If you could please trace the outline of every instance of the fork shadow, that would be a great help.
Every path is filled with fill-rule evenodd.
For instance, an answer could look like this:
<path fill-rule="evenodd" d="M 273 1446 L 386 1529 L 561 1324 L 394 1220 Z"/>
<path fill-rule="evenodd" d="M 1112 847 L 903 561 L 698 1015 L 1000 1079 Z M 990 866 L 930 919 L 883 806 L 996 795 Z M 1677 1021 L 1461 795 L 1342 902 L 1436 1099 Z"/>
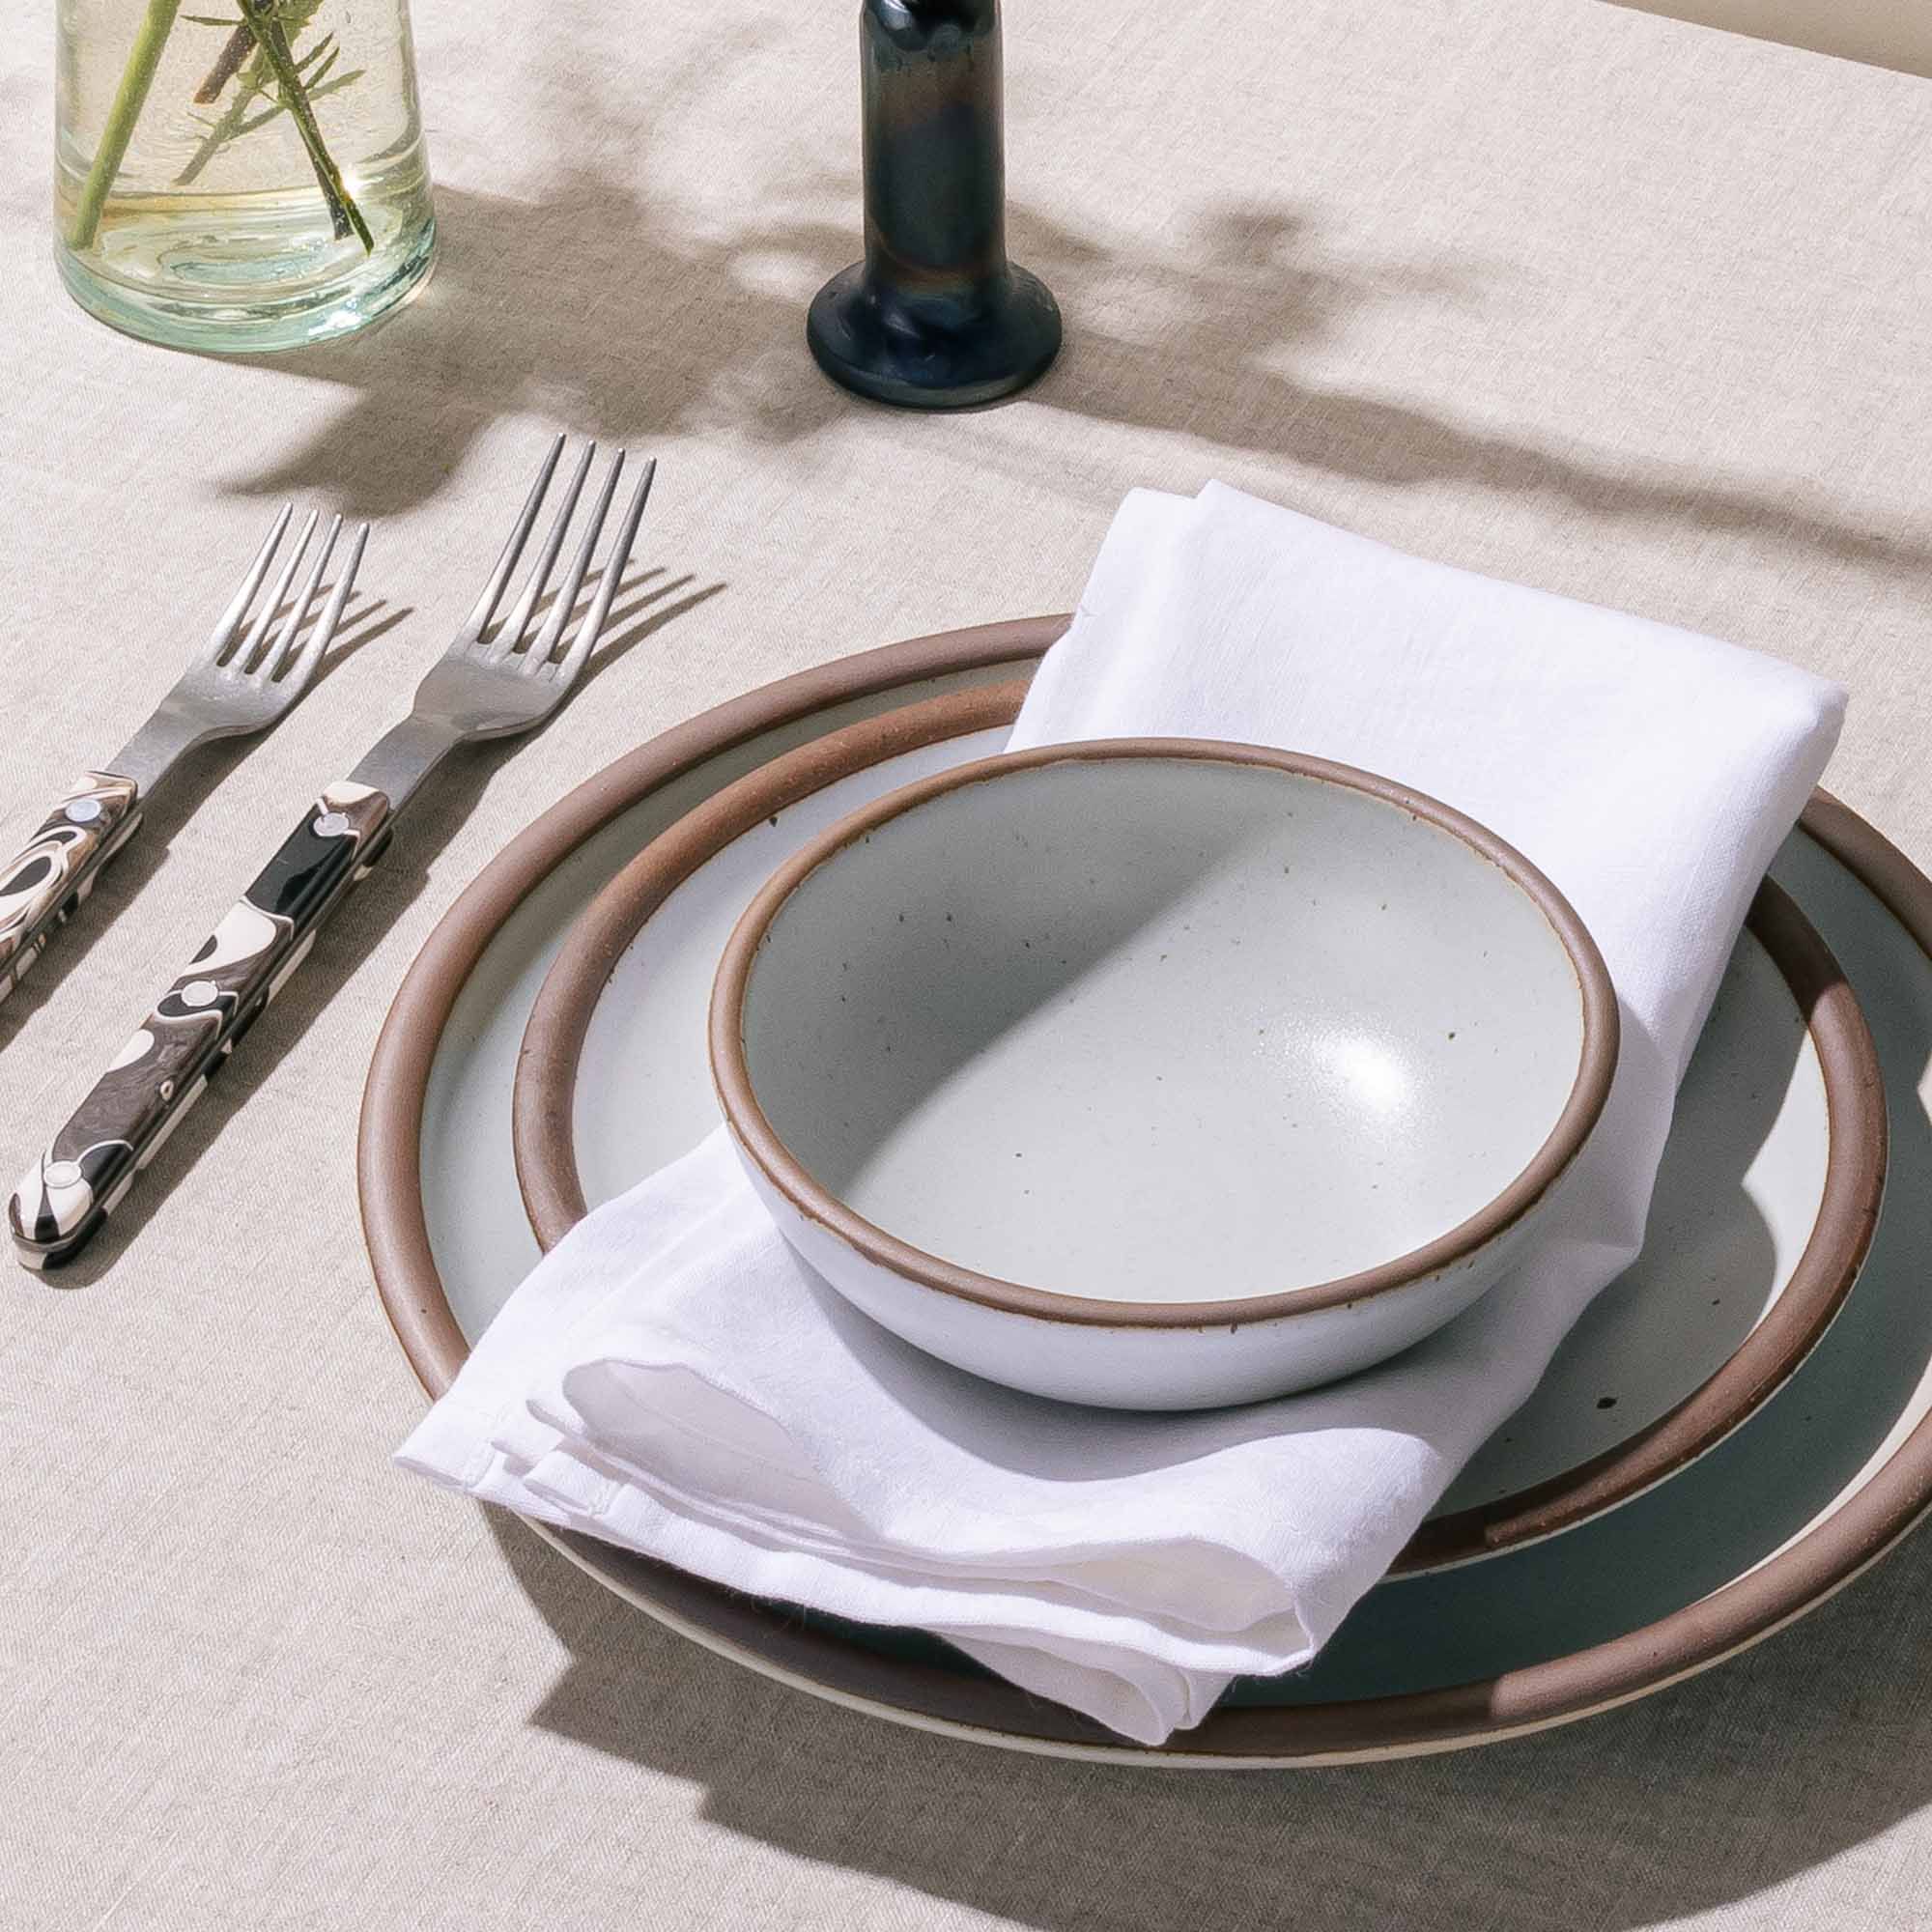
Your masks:
<path fill-rule="evenodd" d="M 162 1149 L 138 1183 L 84 1250 L 70 1263 L 45 1270 L 41 1280 L 62 1292 L 88 1289 L 110 1275 L 172 1188 L 185 1179 L 220 1140 L 230 1120 L 298 1044 L 381 936 L 425 889 L 439 858 L 465 824 L 510 750 L 530 735 L 460 749 L 429 788 L 375 869 L 322 928 L 314 949 Z M 697 585 L 687 574 L 644 586 L 641 581 L 619 593 L 603 640 L 586 665 L 572 701 L 581 703 L 582 691 L 659 632 L 726 589 L 723 582 Z M 640 581 L 665 575 L 655 570 L 639 573 Z"/>
<path fill-rule="evenodd" d="M 57 933 L 28 975 L 0 1007 L 0 1050 L 21 1029 L 88 955 L 99 939 L 165 864 L 175 838 L 236 769 L 273 735 L 272 725 L 268 732 L 217 740 L 192 754 L 171 775 L 156 803 L 143 806 L 141 830 L 98 877 L 89 898 Z M 387 607 L 385 600 L 354 592 L 348 602 L 333 643 L 318 668 L 308 697 L 353 657 L 413 614 L 412 606 Z"/>

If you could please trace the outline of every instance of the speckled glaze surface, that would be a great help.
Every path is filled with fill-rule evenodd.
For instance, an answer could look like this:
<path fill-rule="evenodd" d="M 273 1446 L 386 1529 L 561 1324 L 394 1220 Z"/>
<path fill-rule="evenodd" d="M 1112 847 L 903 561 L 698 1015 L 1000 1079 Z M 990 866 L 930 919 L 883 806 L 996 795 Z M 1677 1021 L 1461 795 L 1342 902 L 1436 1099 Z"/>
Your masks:
<path fill-rule="evenodd" d="M 877 1321 L 957 1366 L 1042 1396 L 1117 1406 L 1182 1408 L 1252 1400 L 1333 1379 L 1397 1352 L 1469 1306 L 1519 1254 L 1600 1113 L 1616 1065 L 1616 1001 L 1596 948 L 1559 894 L 1526 861 L 1460 815 L 1381 778 L 1263 748 L 1142 739 L 1044 749 L 980 760 L 891 793 L 807 843 L 753 901 L 722 958 L 709 1033 L 715 1080 L 752 1181 L 800 1253 Z"/>
<path fill-rule="evenodd" d="M 1883 1181 L 1886 1110 L 1872 1041 L 1837 962 L 1785 893 L 1766 882 L 1726 972 L 1680 1095 L 1642 1257 L 1594 1301 L 1531 1399 L 1470 1463 L 1395 1567 L 1407 1575 L 1514 1549 L 1628 1502 L 1722 1439 L 1793 1374 L 1841 1305 L 1868 1243 Z M 849 810 L 912 780 L 999 750 L 1025 693 L 1023 683 L 957 690 L 823 733 L 711 792 L 619 868 L 572 926 L 533 1003 L 517 1061 L 510 1127 L 521 1189 L 539 1242 L 552 1247 L 585 1212 L 681 1154 L 720 1122 L 701 1037 L 715 964 L 745 907 L 784 859 Z"/>
<path fill-rule="evenodd" d="M 1889 1548 L 1932 1503 L 1932 1311 L 1922 1291 L 1922 1256 L 1932 1242 L 1932 1120 L 1918 1088 L 1932 1043 L 1932 884 L 1856 814 L 1820 794 L 1775 867 L 1867 999 L 1893 1123 L 1893 1180 L 1868 1264 L 1840 1317 L 1782 1394 L 1718 1449 L 1625 1509 L 1506 1556 L 1378 1588 L 1305 1677 L 1236 1688 L 1205 1724 L 1158 1751 L 1138 1750 L 980 1674 L 918 1634 L 860 1630 L 746 1599 L 582 1539 L 552 1539 L 604 1586 L 716 1652 L 814 1694 L 895 1720 L 1009 1748 L 1172 1768 L 1328 1764 L 1459 1748 L 1567 1721 L 1650 1692 L 1736 1653 L 1822 1602 Z M 507 1125 L 508 1099 L 527 1009 L 569 924 L 599 884 L 702 799 L 782 752 L 949 680 L 985 680 L 1049 644 L 1063 620 L 1038 619 L 890 646 L 760 690 L 640 747 L 544 814 L 485 869 L 437 929 L 404 984 L 372 1064 L 357 1154 L 364 1220 L 380 1293 L 409 1360 L 432 1395 L 446 1387 L 469 1346 L 539 1252 L 519 1219 Z"/>

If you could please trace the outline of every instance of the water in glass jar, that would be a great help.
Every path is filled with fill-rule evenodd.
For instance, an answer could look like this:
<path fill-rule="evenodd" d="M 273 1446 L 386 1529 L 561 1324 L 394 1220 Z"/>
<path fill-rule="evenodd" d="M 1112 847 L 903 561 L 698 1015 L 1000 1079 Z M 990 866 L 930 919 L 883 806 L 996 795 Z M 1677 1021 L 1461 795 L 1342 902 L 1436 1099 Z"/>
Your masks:
<path fill-rule="evenodd" d="M 358 329 L 414 291 L 430 268 L 434 229 L 407 0 L 59 0 L 55 214 L 59 262 L 68 288 L 92 314 L 140 336 L 186 348 L 251 352 L 298 346 Z"/>

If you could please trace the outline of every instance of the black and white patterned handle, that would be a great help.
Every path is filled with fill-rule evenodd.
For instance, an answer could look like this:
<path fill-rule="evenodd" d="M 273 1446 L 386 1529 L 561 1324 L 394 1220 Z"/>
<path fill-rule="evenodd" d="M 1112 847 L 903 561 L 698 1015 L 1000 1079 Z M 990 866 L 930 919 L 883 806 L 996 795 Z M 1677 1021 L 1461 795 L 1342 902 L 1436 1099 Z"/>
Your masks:
<path fill-rule="evenodd" d="M 69 920 L 90 893 L 101 868 L 138 828 L 137 788 L 132 781 L 110 774 L 89 772 L 74 781 L 24 848 L 0 867 L 0 1001 L 4 1001 L 39 957 L 54 932 Z"/>
<path fill-rule="evenodd" d="M 22 1181 L 8 1207 L 11 1231 L 21 1261 L 36 1268 L 68 1261 L 85 1245 L 207 1086 L 209 1080 L 304 957 L 323 920 L 369 869 L 387 841 L 392 812 L 385 795 L 364 786 L 344 783 L 330 787 L 219 924 Z"/>

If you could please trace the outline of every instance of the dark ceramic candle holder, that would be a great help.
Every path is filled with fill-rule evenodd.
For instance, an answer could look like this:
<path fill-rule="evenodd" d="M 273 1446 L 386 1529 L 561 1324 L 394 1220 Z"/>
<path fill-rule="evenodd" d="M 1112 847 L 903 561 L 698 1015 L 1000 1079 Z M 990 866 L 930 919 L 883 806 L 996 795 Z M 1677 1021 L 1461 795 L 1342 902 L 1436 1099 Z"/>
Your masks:
<path fill-rule="evenodd" d="M 920 409 L 958 408 L 984 403 L 1026 386 L 1051 363 L 1063 335 L 1054 297 L 1037 277 L 1009 264 L 1006 251 L 1001 28 L 997 0 L 862 0 L 862 48 L 866 256 L 821 288 L 808 313 L 808 342 L 819 365 L 840 385 L 876 400 Z"/>

